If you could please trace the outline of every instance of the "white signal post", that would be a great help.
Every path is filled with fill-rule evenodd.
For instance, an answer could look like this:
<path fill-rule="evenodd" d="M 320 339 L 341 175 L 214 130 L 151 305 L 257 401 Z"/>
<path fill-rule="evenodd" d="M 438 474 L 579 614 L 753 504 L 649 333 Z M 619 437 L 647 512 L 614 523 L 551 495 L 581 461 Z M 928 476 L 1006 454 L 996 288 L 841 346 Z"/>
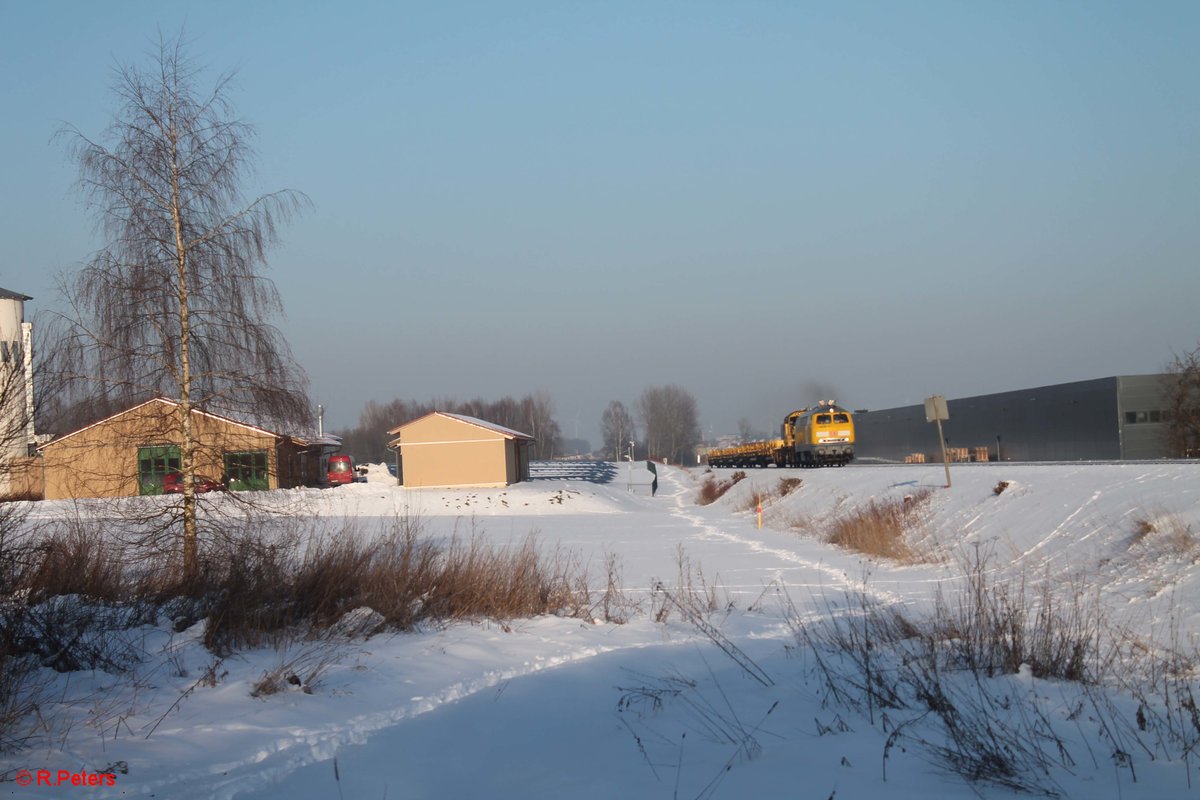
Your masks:
<path fill-rule="evenodd" d="M 925 399 L 924 403 L 927 422 L 936 422 L 937 426 L 942 456 L 946 477 L 946 488 L 951 488 L 951 481 L 946 448 L 941 421 L 949 419 L 948 406 L 944 396 L 935 395 Z"/>
<path fill-rule="evenodd" d="M 629 466 L 627 490 L 628 491 L 632 492 L 632 479 L 634 455 L 635 441 L 629 441 L 629 448 L 627 457 L 629 462 Z"/>

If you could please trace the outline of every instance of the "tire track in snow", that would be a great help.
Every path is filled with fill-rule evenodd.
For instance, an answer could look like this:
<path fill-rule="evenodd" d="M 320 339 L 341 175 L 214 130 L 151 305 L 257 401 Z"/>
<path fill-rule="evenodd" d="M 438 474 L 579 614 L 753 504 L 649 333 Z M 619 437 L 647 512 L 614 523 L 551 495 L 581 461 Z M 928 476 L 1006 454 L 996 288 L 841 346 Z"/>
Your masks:
<path fill-rule="evenodd" d="M 217 800 L 227 800 L 268 790 L 280 779 L 300 768 L 331 760 L 342 748 L 363 743 L 379 732 L 510 681 L 548 670 L 570 665 L 610 652 L 664 646 L 662 641 L 646 640 L 628 644 L 588 646 L 505 669 L 488 670 L 453 682 L 376 713 L 363 714 L 322 727 L 292 731 L 291 735 L 260 745 L 244 758 L 206 765 L 202 768 L 176 772 L 170 780 L 137 784 L 127 780 L 120 786 L 124 793 Z M 231 734 L 250 726 L 242 725 L 228 729 Z M 221 725 L 212 725 L 213 733 L 220 735 Z M 693 640 L 682 640 L 668 646 L 686 644 Z"/>

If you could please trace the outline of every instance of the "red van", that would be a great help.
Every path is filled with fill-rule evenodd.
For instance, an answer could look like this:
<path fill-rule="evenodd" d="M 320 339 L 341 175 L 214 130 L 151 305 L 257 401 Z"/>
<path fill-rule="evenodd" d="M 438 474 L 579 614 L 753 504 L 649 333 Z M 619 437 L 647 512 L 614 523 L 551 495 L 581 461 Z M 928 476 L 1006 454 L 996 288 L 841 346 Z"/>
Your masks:
<path fill-rule="evenodd" d="M 338 454 L 329 456 L 327 468 L 327 480 L 329 485 L 333 486 L 352 483 L 357 480 L 357 474 L 355 464 L 352 456 L 344 454 Z"/>

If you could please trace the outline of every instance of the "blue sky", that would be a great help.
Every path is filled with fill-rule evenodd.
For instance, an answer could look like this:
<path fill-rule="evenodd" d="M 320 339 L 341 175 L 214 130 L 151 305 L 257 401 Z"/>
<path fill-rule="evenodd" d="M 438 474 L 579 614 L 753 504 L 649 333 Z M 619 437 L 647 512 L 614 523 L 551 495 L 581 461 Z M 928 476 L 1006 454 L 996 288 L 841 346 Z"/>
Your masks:
<path fill-rule="evenodd" d="M 99 244 L 73 189 L 74 169 L 51 136 L 65 122 L 98 136 L 113 113 L 112 65 L 143 62 L 158 34 L 186 25 L 194 56 L 217 71 L 237 69 L 237 108 L 257 129 L 260 161 L 248 193 L 293 187 L 309 195 L 314 208 L 284 230 L 269 269 L 288 306 L 284 329 L 333 425 L 353 424 L 365 400 L 551 393 L 564 433 L 596 439 L 599 415 L 610 399 L 632 403 L 645 386 L 677 383 L 696 395 L 705 432 L 733 431 L 740 417 L 769 430 L 790 410 L 831 392 L 848 406 L 875 408 L 1108 375 L 1159 371 L 1172 354 L 1200 342 L 1200 56 L 1200 4 L 1192 2 L 890 2 L 202 3 L 18 3 L 0 0 L 0 145 L 7 156 L 0 185 L 0 286 L 35 296 L 30 311 L 55 304 L 52 273 L 78 267 Z"/>

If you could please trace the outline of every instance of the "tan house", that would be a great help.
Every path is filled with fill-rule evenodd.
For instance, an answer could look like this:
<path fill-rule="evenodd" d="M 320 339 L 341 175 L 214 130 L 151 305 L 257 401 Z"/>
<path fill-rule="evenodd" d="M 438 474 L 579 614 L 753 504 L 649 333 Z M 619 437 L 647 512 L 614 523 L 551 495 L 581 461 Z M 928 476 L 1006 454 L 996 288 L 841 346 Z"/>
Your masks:
<path fill-rule="evenodd" d="M 496 487 L 509 485 L 529 478 L 530 453 L 533 437 L 477 418 L 442 412 L 434 412 L 392 429 L 388 434 L 397 436 L 388 446 L 399 452 L 399 480 L 406 487 Z"/>
<path fill-rule="evenodd" d="M 163 398 L 148 401 L 40 446 L 45 499 L 131 496 L 162 493 L 163 475 L 181 469 L 179 403 Z M 287 488 L 316 482 L 320 455 L 309 448 L 307 442 L 214 414 L 192 409 L 192 431 L 197 444 L 196 474 L 216 479 L 225 478 L 234 490 L 253 490 Z"/>

